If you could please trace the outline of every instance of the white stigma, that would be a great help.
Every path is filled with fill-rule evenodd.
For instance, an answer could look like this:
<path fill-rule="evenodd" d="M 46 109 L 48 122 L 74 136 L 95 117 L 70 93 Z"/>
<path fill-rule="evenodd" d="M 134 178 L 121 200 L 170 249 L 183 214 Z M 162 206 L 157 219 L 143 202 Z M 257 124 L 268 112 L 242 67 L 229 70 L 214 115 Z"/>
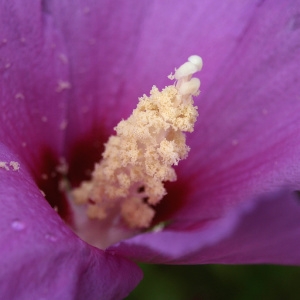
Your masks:
<path fill-rule="evenodd" d="M 196 55 L 193 55 L 188 58 L 188 62 L 187 62 L 183 64 L 175 71 L 174 78 L 177 80 L 181 79 L 185 77 L 188 77 L 201 70 L 203 65 L 202 58 Z"/>
<path fill-rule="evenodd" d="M 198 71 L 202 71 L 201 70 L 203 66 L 203 62 L 201 57 L 197 55 L 193 55 L 189 57 L 188 60 L 188 61 L 192 63 L 196 66 Z"/>

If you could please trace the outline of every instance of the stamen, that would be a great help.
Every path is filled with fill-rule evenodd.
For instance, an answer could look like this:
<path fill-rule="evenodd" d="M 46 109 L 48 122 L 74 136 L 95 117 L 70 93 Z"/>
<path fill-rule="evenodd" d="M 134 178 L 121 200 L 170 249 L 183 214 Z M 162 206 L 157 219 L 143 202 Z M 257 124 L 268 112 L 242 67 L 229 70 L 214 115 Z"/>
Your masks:
<path fill-rule="evenodd" d="M 111 218 L 116 222 L 124 222 L 128 227 L 138 229 L 149 227 L 155 214 L 154 206 L 158 204 L 166 193 L 163 183 L 167 181 L 176 181 L 176 175 L 172 166 L 177 165 L 179 161 L 187 157 L 190 148 L 185 144 L 185 132 L 193 132 L 194 124 L 198 115 L 196 106 L 193 106 L 192 96 L 199 95 L 200 80 L 191 76 L 202 69 L 202 59 L 198 56 L 194 55 L 189 57 L 188 61 L 178 68 L 169 78 L 177 80 L 175 85 L 165 87 L 161 92 L 154 86 L 150 93 L 150 97 L 144 96 L 140 98 L 137 107 L 127 120 L 123 120 L 115 127 L 116 135 L 109 138 L 106 144 L 102 159 L 95 167 L 90 181 L 83 182 L 80 187 L 74 189 L 72 193 L 75 203 L 87 206 L 87 216 L 101 220 Z"/>

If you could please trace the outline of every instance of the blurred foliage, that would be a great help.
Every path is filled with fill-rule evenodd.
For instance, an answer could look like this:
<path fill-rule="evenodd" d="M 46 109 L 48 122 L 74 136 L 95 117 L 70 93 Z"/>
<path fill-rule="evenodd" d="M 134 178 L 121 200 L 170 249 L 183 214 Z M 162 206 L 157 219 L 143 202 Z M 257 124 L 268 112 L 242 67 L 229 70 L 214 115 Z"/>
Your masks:
<path fill-rule="evenodd" d="M 144 279 L 139 285 L 126 299 L 131 300 L 200 300 L 230 299 L 235 300 L 270 299 L 274 300 L 281 299 L 300 299 L 300 268 L 294 267 L 267 265 L 255 265 L 239 266 L 217 265 L 177 266 L 155 265 L 140 265 L 144 272 Z"/>

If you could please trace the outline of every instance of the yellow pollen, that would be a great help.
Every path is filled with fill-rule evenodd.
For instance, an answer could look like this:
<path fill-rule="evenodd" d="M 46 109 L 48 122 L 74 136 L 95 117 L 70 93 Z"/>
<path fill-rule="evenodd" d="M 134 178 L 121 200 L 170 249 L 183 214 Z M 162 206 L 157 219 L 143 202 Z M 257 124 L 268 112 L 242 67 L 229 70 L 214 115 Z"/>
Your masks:
<path fill-rule="evenodd" d="M 0 168 L 2 168 L 6 170 L 7 171 L 9 171 L 9 166 L 8 168 L 7 162 L 3 161 L 0 161 Z"/>
<path fill-rule="evenodd" d="M 192 132 L 198 115 L 197 108 L 194 104 L 193 97 L 199 95 L 200 80 L 191 76 L 202 69 L 202 60 L 199 56 L 193 55 L 168 78 L 176 80 L 174 85 L 167 86 L 161 92 L 153 85 L 149 98 L 145 95 L 139 99 L 139 103 L 127 120 L 123 120 L 115 127 L 116 135 L 110 137 L 106 144 L 102 160 L 96 164 L 91 180 L 83 182 L 80 186 L 72 191 L 75 204 L 86 205 L 88 217 L 103 220 L 118 214 L 128 227 L 138 229 L 146 228 L 150 226 L 155 213 L 154 207 L 159 203 L 166 193 L 163 182 L 176 180 L 176 174 L 172 166 L 177 165 L 180 160 L 184 159 L 188 156 L 189 148 L 186 144 L 185 132 Z"/>
<path fill-rule="evenodd" d="M 20 164 L 18 162 L 14 161 L 7 162 L 3 161 L 0 161 L 0 168 L 2 168 L 6 170 L 6 171 L 10 171 L 10 168 L 8 167 L 11 167 L 11 170 L 14 171 L 18 171 L 20 168 Z"/>
<path fill-rule="evenodd" d="M 18 171 L 20 168 L 20 164 L 18 162 L 14 161 L 10 161 L 9 165 L 11 166 L 13 171 Z"/>

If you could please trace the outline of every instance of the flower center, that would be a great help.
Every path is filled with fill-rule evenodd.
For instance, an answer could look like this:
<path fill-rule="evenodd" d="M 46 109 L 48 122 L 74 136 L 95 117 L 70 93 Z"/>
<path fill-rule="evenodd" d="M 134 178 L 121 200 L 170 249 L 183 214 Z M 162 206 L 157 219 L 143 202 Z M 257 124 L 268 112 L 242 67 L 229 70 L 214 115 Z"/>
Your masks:
<path fill-rule="evenodd" d="M 185 142 L 185 132 L 192 132 L 198 115 L 197 107 L 193 105 L 193 96 L 199 95 L 200 80 L 191 76 L 202 69 L 202 60 L 199 56 L 193 55 L 168 78 L 177 80 L 174 85 L 167 86 L 161 92 L 153 85 L 149 98 L 145 95 L 139 99 L 137 107 L 127 120 L 123 120 L 115 127 L 116 135 L 110 137 L 106 144 L 102 159 L 95 167 L 90 180 L 84 182 L 69 193 L 74 211 L 80 214 L 82 209 L 86 210 L 86 215 L 92 223 L 103 224 L 97 229 L 111 226 L 119 229 L 112 234 L 113 238 L 109 238 L 104 244 L 110 244 L 117 241 L 119 236 L 130 236 L 151 226 L 155 213 L 155 207 L 167 193 L 164 186 L 164 182 L 176 180 L 176 175 L 172 166 L 177 165 L 179 161 L 187 157 L 189 149 Z"/>

